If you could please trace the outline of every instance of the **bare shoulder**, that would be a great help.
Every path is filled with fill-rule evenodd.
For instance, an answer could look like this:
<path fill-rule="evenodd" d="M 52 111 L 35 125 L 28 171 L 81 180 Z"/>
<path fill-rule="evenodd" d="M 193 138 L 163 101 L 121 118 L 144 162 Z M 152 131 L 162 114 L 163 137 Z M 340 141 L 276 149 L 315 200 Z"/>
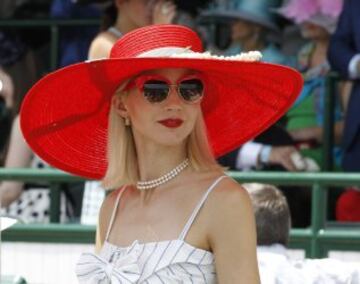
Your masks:
<path fill-rule="evenodd" d="M 114 190 L 106 196 L 101 206 L 99 214 L 99 234 L 101 242 L 102 243 L 103 243 L 110 221 L 116 202 L 119 193 L 121 189 L 116 189 L 118 190 Z"/>
<path fill-rule="evenodd" d="M 254 215 L 250 198 L 246 190 L 239 184 L 230 178 L 226 178 L 220 182 L 209 197 L 209 215 L 207 219 L 208 241 L 216 259 L 216 267 L 219 283 L 260 283 L 257 266 L 256 253 L 256 233 Z"/>
<path fill-rule="evenodd" d="M 100 211 L 100 217 L 104 217 L 110 215 L 111 215 L 112 212 L 115 205 L 118 194 L 121 189 L 111 191 L 109 194 L 107 194 L 101 206 Z"/>
<path fill-rule="evenodd" d="M 229 212 L 242 210 L 242 208 L 246 210 L 247 207 L 251 206 L 251 202 L 248 194 L 246 190 L 238 183 L 234 180 L 230 178 L 225 178 L 215 187 L 209 199 L 210 210 L 215 213 L 223 212 L 231 211 Z"/>
<path fill-rule="evenodd" d="M 105 58 L 109 57 L 110 51 L 112 47 L 116 41 L 116 38 L 110 33 L 106 31 L 100 33 L 95 37 L 91 43 L 89 50 L 89 56 L 88 54 L 89 59 L 96 59 Z"/>
<path fill-rule="evenodd" d="M 232 232 L 234 228 L 242 228 L 242 230 L 252 226 L 254 219 L 254 214 L 250 198 L 248 192 L 241 185 L 231 178 L 225 178 L 219 183 L 210 195 L 208 199 L 208 217 L 207 219 L 208 223 L 209 241 L 214 245 L 220 240 L 223 238 L 228 238 L 226 235 Z"/>

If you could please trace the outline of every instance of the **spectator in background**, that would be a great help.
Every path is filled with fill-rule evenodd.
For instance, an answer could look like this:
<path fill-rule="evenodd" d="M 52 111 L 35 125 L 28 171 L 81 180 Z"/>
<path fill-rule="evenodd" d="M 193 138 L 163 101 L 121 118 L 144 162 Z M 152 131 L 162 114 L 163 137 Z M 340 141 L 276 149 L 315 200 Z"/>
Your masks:
<path fill-rule="evenodd" d="M 254 183 L 242 184 L 248 192 L 254 209 L 257 235 L 257 253 L 261 283 L 264 284 L 272 284 L 276 283 L 287 284 L 337 284 L 360 283 L 360 267 L 359 263 L 346 263 L 333 259 L 316 259 L 292 260 L 288 257 L 286 249 L 288 245 L 291 222 L 289 208 L 286 199 L 279 189 L 271 185 Z"/>
<path fill-rule="evenodd" d="M 274 126 L 251 142 L 246 144 L 237 152 L 230 153 L 225 159 L 237 157 L 232 159 L 239 170 L 250 166 L 258 168 L 262 165 L 278 163 L 289 171 L 319 171 L 323 166 L 322 145 L 324 117 L 324 105 L 326 93 L 325 84 L 325 77 L 330 71 L 329 64 L 326 59 L 326 53 L 329 43 L 330 35 L 334 30 L 342 5 L 342 1 L 336 0 L 315 1 L 311 0 L 304 1 L 292 0 L 278 11 L 284 16 L 294 21 L 300 25 L 304 37 L 310 41 L 299 51 L 299 69 L 303 74 L 305 82 L 303 90 L 301 94 L 286 116 L 285 124 L 287 129 L 286 134 L 281 132 L 274 135 Z M 281 188 L 289 201 L 295 227 L 303 227 L 308 225 L 310 220 L 310 190 L 303 188 Z M 339 143 L 342 134 L 343 120 L 343 112 L 341 108 L 340 99 L 336 98 L 335 127 L 335 142 Z M 335 201 L 339 195 L 339 191 L 331 191 L 329 198 L 329 211 L 332 217 L 334 211 Z M 334 147 L 334 154 L 336 169 L 340 170 L 341 151 L 339 147 Z M 284 142 L 282 147 L 274 146 L 275 137 Z M 224 165 L 228 165 L 225 160 Z"/>
<path fill-rule="evenodd" d="M 2 167 L 5 154 L 6 146 L 11 126 L 13 105 L 14 89 L 13 81 L 7 72 L 6 72 L 0 67 L 0 165 Z"/>
<path fill-rule="evenodd" d="M 19 112 L 20 105 L 25 94 L 36 80 L 38 79 L 39 75 L 37 70 L 34 56 L 32 51 L 15 32 L 7 30 L 0 29 L 0 66 L 2 70 L 9 75 L 13 83 L 13 90 L 11 110 L 13 117 Z"/>
<path fill-rule="evenodd" d="M 0 195 L 1 205 L 0 212 L 11 217 L 14 217 L 26 223 L 48 223 L 50 220 L 50 192 L 48 183 L 44 182 L 28 183 L 24 184 L 23 182 L 15 181 L 4 181 L 0 183 Z M 19 118 L 17 115 L 13 122 L 10 141 L 5 163 L 5 167 L 10 168 L 24 168 L 26 167 L 39 168 L 50 167 L 35 155 L 25 142 L 19 124 Z M 74 205 L 68 197 L 65 192 L 61 192 L 60 211 L 60 222 L 65 222 L 74 218 Z"/>
<path fill-rule="evenodd" d="M 352 80 L 353 84 L 353 88 L 351 94 L 350 101 L 348 105 L 349 110 L 346 117 L 344 135 L 342 143 L 344 154 L 342 164 L 345 171 L 360 171 L 359 155 L 360 151 L 359 136 L 359 117 L 357 109 L 360 104 L 359 98 L 360 92 L 360 33 L 358 28 L 360 24 L 358 13 L 360 9 L 359 1 L 346 0 L 337 28 L 331 39 L 328 55 L 329 60 L 332 66 L 343 78 Z M 358 187 L 353 187 L 346 190 L 339 198 L 336 205 L 336 220 L 346 222 L 360 222 L 360 191 Z"/>
<path fill-rule="evenodd" d="M 232 26 L 232 43 L 229 49 L 226 51 L 227 55 L 234 55 L 243 52 L 254 50 L 259 50 L 262 54 L 262 61 L 281 64 L 291 64 L 291 60 L 280 52 L 276 45 L 268 41 L 267 37 L 271 33 L 279 32 L 279 28 L 276 15 L 271 10 L 279 6 L 281 2 L 277 0 L 268 1 L 266 0 L 259 1 L 241 0 L 231 0 L 224 3 L 220 3 L 202 14 L 200 19 L 204 23 L 214 23 L 229 22 Z M 247 143 L 237 150 L 222 158 L 223 164 L 233 169 L 243 170 L 258 169 L 270 165 L 277 165 L 289 171 L 294 171 L 298 170 L 297 166 L 291 158 L 292 154 L 298 155 L 296 149 L 292 146 L 293 142 L 291 138 L 281 126 L 273 126 L 270 130 L 257 140 Z"/>
<path fill-rule="evenodd" d="M 300 25 L 302 36 L 309 41 L 299 52 L 297 68 L 303 74 L 304 80 L 304 86 L 301 94 L 286 115 L 287 121 L 287 128 L 289 132 L 304 156 L 310 158 L 317 163 L 318 168 L 323 168 L 322 160 L 323 162 L 322 152 L 325 100 L 327 95 L 325 81 L 326 77 L 330 71 L 330 66 L 326 58 L 327 49 L 329 45 L 330 35 L 334 32 L 337 20 L 342 8 L 342 0 L 290 0 L 282 8 L 278 10 L 282 15 Z M 343 112 L 340 102 L 340 95 L 335 98 L 335 144 L 339 144 L 342 136 L 343 124 Z M 341 149 L 336 146 L 333 150 L 336 170 L 340 170 Z M 338 94 L 341 95 L 340 85 Z"/>
<path fill-rule="evenodd" d="M 225 6 L 219 5 L 202 14 L 202 22 L 212 22 L 219 23 L 225 21 L 232 23 L 232 46 L 225 52 L 229 55 L 234 55 L 243 52 L 253 50 L 258 50 L 262 52 L 262 61 L 273 63 L 290 65 L 294 63 L 286 56 L 282 54 L 277 46 L 269 41 L 268 36 L 272 33 L 279 33 L 278 16 L 272 10 L 279 7 L 282 2 L 274 0 L 270 1 L 266 0 L 259 1 L 241 0 L 232 0 L 227 2 Z M 280 124 L 272 126 L 253 140 L 245 144 L 240 148 L 235 150 L 219 159 L 219 162 L 232 170 L 259 170 L 292 171 L 309 171 L 313 169 L 309 160 L 305 160 L 294 146 L 295 142 L 286 130 Z M 308 189 L 299 188 L 282 187 L 282 190 L 290 201 L 291 210 L 294 216 L 294 223 L 296 227 L 304 227 L 309 225 L 310 215 L 310 198 Z"/>
<path fill-rule="evenodd" d="M 264 0 L 260 1 L 246 0 L 230 0 L 225 3 L 220 3 L 202 14 L 201 19 L 202 22 L 229 23 L 231 26 L 231 42 L 230 46 L 224 53 L 227 55 L 232 55 L 250 51 L 257 50 L 262 53 L 262 61 L 287 65 L 293 65 L 294 60 L 283 54 L 270 38 L 271 36 L 280 32 L 280 28 L 278 24 L 278 16 L 272 10 L 281 6 L 281 0 Z"/>
<path fill-rule="evenodd" d="M 286 198 L 279 189 L 274 186 L 268 184 L 252 183 L 246 183 L 242 185 L 249 193 L 255 214 L 256 227 L 257 233 L 257 242 L 258 246 L 269 246 L 275 244 L 280 244 L 285 247 L 288 246 L 289 240 L 289 234 L 291 227 L 291 216 Z"/>
<path fill-rule="evenodd" d="M 92 42 L 89 51 L 89 59 L 107 58 L 114 43 L 124 34 L 137 28 L 152 24 L 164 24 L 171 23 L 176 14 L 176 8 L 172 1 L 156 0 L 114 0 L 113 4 L 105 11 L 104 19 L 102 28 L 102 32 L 99 33 Z"/>
<path fill-rule="evenodd" d="M 25 184 L 21 182 L 17 182 L 5 181 L 0 185 L 0 189 L 3 199 L 4 212 L 21 219 L 25 222 L 33 222 L 40 223 L 49 222 L 49 208 L 50 204 L 49 187 L 47 183 L 39 183 Z M 92 39 L 98 31 L 98 27 L 62 27 L 60 30 L 60 59 L 59 66 L 63 67 L 70 64 L 86 60 L 89 46 Z M 5 167 L 15 168 L 20 167 L 32 167 L 37 168 L 50 167 L 34 155 L 23 139 L 17 117 L 12 125 L 12 133 L 9 148 L 6 159 Z M 69 0 L 54 0 L 51 5 L 50 10 L 50 16 L 54 18 L 67 19 L 92 18 L 98 18 L 100 15 L 100 10 L 97 4 L 82 4 Z M 61 194 L 61 199 L 60 222 L 75 221 L 80 214 L 83 194 L 83 183 L 71 183 L 62 189 Z M 21 50 L 25 49 L 22 44 L 16 44 L 12 49 L 7 48 L 12 51 Z M 22 76 L 20 72 L 15 74 L 15 79 Z M 26 86 L 29 88 L 35 80 Z M 35 66 L 32 60 L 29 65 Z M 18 100 L 20 105 L 23 96 Z M 26 78 L 25 82 L 30 79 Z"/>
<path fill-rule="evenodd" d="M 329 60 L 331 65 L 343 78 L 353 80 L 353 86 L 347 110 L 344 132 L 342 143 L 342 148 L 344 152 L 342 163 L 343 169 L 347 171 L 360 171 L 360 117 L 359 113 L 360 99 L 360 20 L 359 16 L 360 10 L 360 2 L 356 0 L 345 0 L 344 6 L 337 28 L 331 39 L 328 55 Z"/>
<path fill-rule="evenodd" d="M 0 166 L 4 165 L 5 158 L 8 146 L 11 127 L 14 116 L 19 112 L 20 105 L 24 95 L 35 81 L 38 76 L 38 74 L 32 50 L 25 44 L 17 34 L 9 30 L 0 29 L 0 112 Z"/>

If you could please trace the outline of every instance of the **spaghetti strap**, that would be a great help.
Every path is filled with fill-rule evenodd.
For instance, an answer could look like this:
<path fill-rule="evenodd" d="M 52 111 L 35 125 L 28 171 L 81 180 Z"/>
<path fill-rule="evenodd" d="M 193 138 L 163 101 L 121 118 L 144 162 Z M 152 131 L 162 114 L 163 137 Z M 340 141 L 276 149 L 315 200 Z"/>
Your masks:
<path fill-rule="evenodd" d="M 105 239 L 105 241 L 107 241 L 113 224 L 116 214 L 118 206 L 122 193 L 125 191 L 126 187 L 127 186 L 125 186 L 120 189 L 116 200 L 115 205 L 113 209 L 109 225 L 107 231 Z"/>
<path fill-rule="evenodd" d="M 214 181 L 206 192 L 203 196 L 199 203 L 198 203 L 189 219 L 179 237 L 180 240 L 184 240 L 188 232 L 198 213 L 205 202 L 207 198 L 210 193 L 223 178 L 228 177 L 224 175 L 225 176 L 221 176 Z"/>

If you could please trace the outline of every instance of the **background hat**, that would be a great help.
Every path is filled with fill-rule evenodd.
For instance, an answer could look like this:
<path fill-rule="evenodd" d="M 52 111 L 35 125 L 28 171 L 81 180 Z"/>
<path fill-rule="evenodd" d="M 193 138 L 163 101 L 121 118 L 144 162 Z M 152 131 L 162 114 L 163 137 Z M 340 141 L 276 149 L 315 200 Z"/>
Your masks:
<path fill-rule="evenodd" d="M 360 222 L 360 189 L 356 188 L 347 188 L 340 196 L 337 201 L 336 204 L 336 218 L 338 221 L 349 222 Z"/>
<path fill-rule="evenodd" d="M 279 119 L 293 103 L 302 88 L 302 78 L 298 72 L 288 67 L 253 61 L 258 58 L 258 52 L 225 58 L 202 53 L 201 40 L 195 32 L 183 26 L 173 25 L 154 25 L 138 29 L 126 34 L 116 42 L 111 51 L 110 58 L 71 65 L 48 75 L 34 85 L 24 99 L 21 111 L 20 122 L 25 139 L 33 150 L 44 160 L 53 166 L 74 174 L 89 178 L 102 179 L 107 169 L 106 149 L 107 143 L 108 116 L 110 107 L 110 100 L 118 86 L 126 79 L 147 70 L 163 68 L 185 68 L 197 70 L 203 74 L 206 79 L 206 92 L 201 104 L 207 129 L 209 140 L 215 156 L 220 156 L 235 149 L 264 130 Z M 165 51 L 168 55 L 164 56 Z"/>
<path fill-rule="evenodd" d="M 234 20 L 239 19 L 247 21 L 258 24 L 266 28 L 277 31 L 279 29 L 277 24 L 278 16 L 271 11 L 276 8 L 279 8 L 281 4 L 281 0 L 228 0 L 224 1 L 218 1 L 218 3 L 210 7 L 208 10 L 201 13 L 200 20 L 201 22 L 222 21 L 230 21 Z"/>
<path fill-rule="evenodd" d="M 288 0 L 285 5 L 276 11 L 286 18 L 294 21 L 295 23 L 300 24 L 304 22 L 311 22 L 320 26 L 328 30 L 331 35 L 335 30 L 338 18 L 342 10 L 343 0 Z"/>

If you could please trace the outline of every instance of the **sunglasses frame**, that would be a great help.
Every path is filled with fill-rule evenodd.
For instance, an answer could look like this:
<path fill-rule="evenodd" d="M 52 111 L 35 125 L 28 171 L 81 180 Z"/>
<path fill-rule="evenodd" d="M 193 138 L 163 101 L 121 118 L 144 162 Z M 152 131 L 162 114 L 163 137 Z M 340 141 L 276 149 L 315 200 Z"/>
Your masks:
<path fill-rule="evenodd" d="M 124 91 L 128 91 L 135 87 L 142 93 L 144 98 L 151 104 L 159 104 L 165 102 L 171 93 L 172 89 L 176 87 L 176 92 L 179 97 L 184 103 L 189 104 L 195 104 L 199 102 L 203 99 L 205 91 L 205 81 L 204 77 L 199 74 L 192 74 L 186 75 L 178 79 L 175 84 L 172 84 L 170 80 L 163 76 L 155 74 L 144 74 L 136 77 L 129 82 L 124 89 Z M 146 82 L 152 80 L 162 81 L 167 84 L 169 90 L 165 98 L 158 102 L 150 102 L 144 94 L 144 86 Z M 180 90 L 180 86 L 183 81 L 191 80 L 196 79 L 202 83 L 203 89 L 198 99 L 194 101 L 189 101 L 185 99 L 181 94 Z"/>

